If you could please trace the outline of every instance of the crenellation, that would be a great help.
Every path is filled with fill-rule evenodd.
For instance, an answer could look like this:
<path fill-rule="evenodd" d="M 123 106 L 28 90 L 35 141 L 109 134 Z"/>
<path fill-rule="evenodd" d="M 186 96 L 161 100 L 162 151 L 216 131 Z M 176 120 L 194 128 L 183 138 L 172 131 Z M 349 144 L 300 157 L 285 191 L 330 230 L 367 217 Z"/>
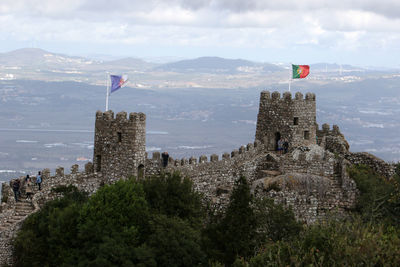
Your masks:
<path fill-rule="evenodd" d="M 300 92 L 296 92 L 295 97 L 296 100 L 303 100 L 303 94 Z"/>
<path fill-rule="evenodd" d="M 237 157 L 239 154 L 239 150 L 233 150 L 231 153 L 231 158 Z"/>
<path fill-rule="evenodd" d="M 230 154 L 225 152 L 224 154 L 223 152 L 222 159 L 227 160 L 231 159 L 230 158 Z"/>
<path fill-rule="evenodd" d="M 56 176 L 64 176 L 64 168 L 59 166 L 59 167 L 56 168 Z"/>
<path fill-rule="evenodd" d="M 136 121 L 138 117 L 138 114 L 135 112 L 131 112 L 129 115 L 129 120 L 132 121 Z"/>
<path fill-rule="evenodd" d="M 333 126 L 332 130 L 333 134 L 337 135 L 340 134 L 340 130 L 338 125 L 333 125 Z"/>
<path fill-rule="evenodd" d="M 306 93 L 305 101 L 306 100 L 315 101 L 315 94 L 311 93 Z"/>
<path fill-rule="evenodd" d="M 247 151 L 251 151 L 254 150 L 254 144 L 252 143 L 248 143 L 246 147 Z"/>
<path fill-rule="evenodd" d="M 210 157 L 210 162 L 218 162 L 219 160 L 219 156 L 215 154 L 212 154 Z"/>
<path fill-rule="evenodd" d="M 330 130 L 330 125 L 326 123 L 325 122 L 322 126 L 322 131 L 326 133 L 328 133 Z"/>
<path fill-rule="evenodd" d="M 191 158 L 190 156 L 189 163 L 190 164 L 197 164 L 197 159 L 196 158 L 192 156 Z"/>
<path fill-rule="evenodd" d="M 208 160 L 206 155 L 201 155 L 199 158 L 199 163 L 204 163 L 208 161 L 206 160 Z"/>
<path fill-rule="evenodd" d="M 93 163 L 91 162 L 89 162 L 85 164 L 85 172 L 86 174 L 90 174 L 94 172 L 93 165 Z"/>
<path fill-rule="evenodd" d="M 189 164 L 189 160 L 185 158 L 182 158 L 181 160 L 181 164 L 182 166 L 187 165 Z"/>
<path fill-rule="evenodd" d="M 283 95 L 283 99 L 286 101 L 291 101 L 292 100 L 292 96 L 291 92 L 284 92 Z"/>
<path fill-rule="evenodd" d="M 103 118 L 103 112 L 99 110 L 97 111 L 96 112 L 96 120 L 104 119 Z"/>
<path fill-rule="evenodd" d="M 152 159 L 155 160 L 160 160 L 161 159 L 161 155 L 160 152 L 156 151 L 152 153 Z"/>
<path fill-rule="evenodd" d="M 124 122 L 127 121 L 127 112 L 123 111 L 122 112 L 118 112 L 116 116 L 116 120 L 120 122 Z"/>
<path fill-rule="evenodd" d="M 276 91 L 274 91 L 271 96 L 272 96 L 272 100 L 280 100 L 281 95 L 280 92 Z"/>
<path fill-rule="evenodd" d="M 242 154 L 246 152 L 246 147 L 245 146 L 241 146 L 239 149 L 239 154 Z"/>
<path fill-rule="evenodd" d="M 114 112 L 110 110 L 103 113 L 103 120 L 111 121 L 114 120 Z"/>
<path fill-rule="evenodd" d="M 260 97 L 260 99 L 264 100 L 265 99 L 270 99 L 271 97 L 271 95 L 269 91 L 262 91 Z"/>
<path fill-rule="evenodd" d="M 77 164 L 75 164 L 71 166 L 70 171 L 71 169 L 71 174 L 75 174 L 79 172 L 79 165 Z"/>
<path fill-rule="evenodd" d="M 181 166 L 181 161 L 177 159 L 174 161 L 174 166 L 179 167 L 177 166 Z"/>
<path fill-rule="evenodd" d="M 50 178 L 51 174 L 50 176 L 51 173 L 49 168 L 44 168 L 46 169 L 43 169 L 41 173 L 43 178 L 43 179 L 47 179 Z"/>

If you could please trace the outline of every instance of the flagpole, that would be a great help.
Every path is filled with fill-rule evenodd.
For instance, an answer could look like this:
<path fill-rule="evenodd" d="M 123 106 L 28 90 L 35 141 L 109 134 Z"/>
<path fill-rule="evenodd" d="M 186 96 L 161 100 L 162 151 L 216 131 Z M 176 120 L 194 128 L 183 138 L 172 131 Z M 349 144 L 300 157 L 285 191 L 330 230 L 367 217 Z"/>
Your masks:
<path fill-rule="evenodd" d="M 289 85 L 289 89 L 288 87 L 289 93 L 291 90 L 292 76 L 293 67 L 291 62 L 292 71 L 290 71 Z"/>
<path fill-rule="evenodd" d="M 106 107 L 105 111 L 108 111 L 109 101 L 109 72 L 106 72 Z"/>

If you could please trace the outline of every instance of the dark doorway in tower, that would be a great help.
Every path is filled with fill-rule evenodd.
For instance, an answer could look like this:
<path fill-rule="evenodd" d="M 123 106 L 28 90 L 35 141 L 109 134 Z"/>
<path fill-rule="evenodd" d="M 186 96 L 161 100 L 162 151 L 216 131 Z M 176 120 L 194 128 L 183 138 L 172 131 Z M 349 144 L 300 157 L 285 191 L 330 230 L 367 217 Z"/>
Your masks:
<path fill-rule="evenodd" d="M 279 150 L 278 149 L 278 142 L 281 138 L 281 136 L 280 132 L 276 132 L 275 135 L 275 151 Z"/>
<path fill-rule="evenodd" d="M 141 163 L 138 167 L 138 178 L 140 179 L 144 178 L 144 165 L 142 164 Z"/>

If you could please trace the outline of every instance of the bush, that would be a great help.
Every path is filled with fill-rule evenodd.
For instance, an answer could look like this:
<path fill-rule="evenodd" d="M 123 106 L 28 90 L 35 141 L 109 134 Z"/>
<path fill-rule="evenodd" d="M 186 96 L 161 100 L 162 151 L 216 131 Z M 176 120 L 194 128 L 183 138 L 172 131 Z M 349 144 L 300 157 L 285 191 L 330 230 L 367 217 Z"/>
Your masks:
<path fill-rule="evenodd" d="M 354 166 L 349 170 L 350 177 L 355 180 L 357 187 L 360 191 L 360 195 L 358 199 L 356 210 L 361 214 L 365 221 L 376 222 L 385 221 L 386 223 L 400 225 L 400 197 L 399 176 L 396 175 L 389 180 L 380 176 L 365 165 L 360 165 Z"/>
<path fill-rule="evenodd" d="M 400 261 L 400 246 L 399 231 L 392 227 L 387 228 L 383 225 L 366 224 L 359 218 L 354 218 L 345 222 L 339 221 L 331 221 L 327 223 L 311 226 L 307 228 L 295 239 L 291 241 L 286 240 L 266 243 L 264 248 L 254 257 L 248 262 L 250 266 L 306 266 L 310 265 L 325 266 L 396 266 Z"/>

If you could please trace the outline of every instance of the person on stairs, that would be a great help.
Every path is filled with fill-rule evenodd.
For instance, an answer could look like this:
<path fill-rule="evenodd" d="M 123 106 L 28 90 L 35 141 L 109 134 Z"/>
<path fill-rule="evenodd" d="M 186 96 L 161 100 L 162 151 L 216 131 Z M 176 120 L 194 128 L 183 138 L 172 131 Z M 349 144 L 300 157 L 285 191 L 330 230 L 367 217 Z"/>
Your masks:
<path fill-rule="evenodd" d="M 26 181 L 26 191 L 25 189 L 26 195 L 26 199 L 32 200 L 33 191 L 32 186 L 32 182 L 30 178 L 28 176 L 28 179 Z"/>
<path fill-rule="evenodd" d="M 12 185 L 13 190 L 16 203 L 17 202 L 18 202 L 19 193 L 20 187 L 20 183 L 19 179 L 15 179 Z"/>
<path fill-rule="evenodd" d="M 36 177 L 36 184 L 38 185 L 38 189 L 39 191 L 41 190 L 41 186 L 42 180 L 41 172 L 39 171 L 37 176 Z"/>

